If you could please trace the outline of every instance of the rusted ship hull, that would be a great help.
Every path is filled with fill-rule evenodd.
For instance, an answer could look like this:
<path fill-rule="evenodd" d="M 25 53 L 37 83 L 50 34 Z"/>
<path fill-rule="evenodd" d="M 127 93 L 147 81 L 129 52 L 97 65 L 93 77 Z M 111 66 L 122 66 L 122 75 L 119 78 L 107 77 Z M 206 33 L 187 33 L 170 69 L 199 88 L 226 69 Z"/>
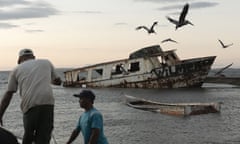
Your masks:
<path fill-rule="evenodd" d="M 128 81 L 128 79 L 127 78 L 123 78 L 122 83 L 115 85 L 110 85 L 110 87 L 132 88 L 182 88 L 189 87 L 187 88 L 194 87 L 201 87 L 210 69 L 212 64 L 214 61 L 215 57 L 206 57 L 202 58 L 199 58 L 193 59 L 178 65 L 172 66 L 168 66 L 160 68 L 157 68 L 153 69 L 151 73 L 142 75 L 143 78 L 146 77 L 148 78 L 142 81 Z M 96 86 L 91 84 L 90 84 L 92 86 Z M 154 76 L 151 75 L 156 75 Z M 142 76 L 137 76 L 140 77 Z"/>
<path fill-rule="evenodd" d="M 142 99 L 127 95 L 125 95 L 125 101 L 126 105 L 127 105 L 134 108 L 142 110 L 154 112 L 171 115 L 178 116 L 185 116 L 196 115 L 212 113 L 219 113 L 221 109 L 221 102 L 201 103 L 163 103 Z"/>
<path fill-rule="evenodd" d="M 172 51 L 163 52 L 159 46 L 152 46 L 140 50 L 130 55 L 129 59 L 125 59 L 121 60 L 98 64 L 69 71 L 65 72 L 65 79 L 64 86 L 69 87 L 110 87 L 133 88 L 173 88 L 196 87 L 201 87 L 201 86 L 206 78 L 216 57 L 214 56 L 195 58 L 184 60 L 180 60 L 176 54 Z"/>

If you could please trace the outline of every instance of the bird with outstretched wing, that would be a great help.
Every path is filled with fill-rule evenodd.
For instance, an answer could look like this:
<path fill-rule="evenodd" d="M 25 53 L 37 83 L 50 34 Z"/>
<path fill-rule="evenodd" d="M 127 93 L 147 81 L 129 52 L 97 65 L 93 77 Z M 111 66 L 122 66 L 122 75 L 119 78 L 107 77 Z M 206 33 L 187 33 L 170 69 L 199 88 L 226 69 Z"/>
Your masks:
<path fill-rule="evenodd" d="M 155 33 L 156 34 L 155 30 L 154 29 L 154 28 L 157 24 L 159 22 L 155 21 L 150 28 L 149 28 L 145 26 L 140 26 L 136 27 L 136 30 L 144 29 L 149 33 L 147 34 Z"/>
<path fill-rule="evenodd" d="M 233 43 L 226 45 L 219 39 L 218 40 L 220 43 L 222 47 L 222 48 L 226 48 L 232 46 L 233 44 Z"/>
<path fill-rule="evenodd" d="M 188 12 L 189 6 L 188 2 L 187 4 L 185 4 L 179 17 L 179 20 L 172 19 L 171 17 L 166 16 L 166 17 L 171 23 L 175 24 L 176 28 L 176 30 L 180 27 L 181 27 L 188 24 L 193 25 L 189 20 L 186 20 L 186 16 Z"/>
<path fill-rule="evenodd" d="M 178 43 L 178 42 L 170 38 L 168 38 L 166 39 L 161 41 L 161 43 L 170 42 Z"/>
<path fill-rule="evenodd" d="M 222 68 L 214 74 L 216 75 L 214 76 L 221 76 L 223 71 L 227 69 L 233 65 L 233 63 L 232 63 L 228 65 L 223 68 Z"/>

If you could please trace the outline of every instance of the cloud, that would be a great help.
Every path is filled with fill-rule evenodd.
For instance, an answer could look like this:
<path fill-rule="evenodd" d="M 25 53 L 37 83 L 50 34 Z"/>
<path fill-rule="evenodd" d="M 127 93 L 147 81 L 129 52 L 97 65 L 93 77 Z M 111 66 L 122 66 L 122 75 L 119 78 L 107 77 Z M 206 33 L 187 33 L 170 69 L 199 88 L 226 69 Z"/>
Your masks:
<path fill-rule="evenodd" d="M 215 2 L 192 2 L 194 3 L 190 3 L 190 7 L 191 9 L 195 9 L 204 8 L 213 7 L 219 4 Z M 180 11 L 183 7 L 183 5 L 178 4 L 180 5 L 175 5 L 167 6 L 160 8 L 157 9 L 160 10 L 164 10 L 162 11 L 169 10 L 174 10 L 179 9 Z"/>
<path fill-rule="evenodd" d="M 165 2 L 166 3 L 179 2 L 184 2 L 195 1 L 193 0 L 135 0 L 133 1 L 140 2 L 150 2 L 161 3 Z"/>
<path fill-rule="evenodd" d="M 193 8 L 205 8 L 217 6 L 219 3 L 213 2 L 196 2 L 194 3 L 193 3 L 190 5 L 192 9 Z"/>
<path fill-rule="evenodd" d="M 129 25 L 127 23 L 123 22 L 120 22 L 113 24 L 118 26 L 122 25 Z"/>
<path fill-rule="evenodd" d="M 182 5 L 173 5 L 169 6 L 165 6 L 157 9 L 160 10 L 164 10 L 162 11 L 171 10 L 180 9 L 184 6 Z"/>
<path fill-rule="evenodd" d="M 74 11 L 74 13 L 88 14 L 101 14 L 103 12 L 99 11 Z"/>
<path fill-rule="evenodd" d="M 35 33 L 44 32 L 44 30 L 39 30 L 41 29 L 37 30 L 25 30 L 25 32 L 31 33 Z"/>
<path fill-rule="evenodd" d="M 33 1 L 17 0 L 0 0 L 0 20 L 5 20 L 22 19 L 37 18 L 48 17 L 52 15 L 56 15 L 60 12 L 58 10 L 53 7 L 49 4 L 43 1 Z"/>
<path fill-rule="evenodd" d="M 24 0 L 0 0 L 0 7 L 3 7 L 17 5 L 25 5 L 31 3 Z"/>
<path fill-rule="evenodd" d="M 7 23 L 0 23 L 0 29 L 12 29 L 10 28 L 20 27 L 17 25 L 15 25 Z"/>

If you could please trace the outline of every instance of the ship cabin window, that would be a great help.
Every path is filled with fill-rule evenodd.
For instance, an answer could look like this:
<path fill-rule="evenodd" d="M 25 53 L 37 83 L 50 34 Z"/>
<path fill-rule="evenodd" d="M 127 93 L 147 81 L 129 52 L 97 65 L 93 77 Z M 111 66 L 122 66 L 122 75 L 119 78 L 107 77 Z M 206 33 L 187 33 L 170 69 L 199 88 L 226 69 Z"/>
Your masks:
<path fill-rule="evenodd" d="M 87 79 L 88 72 L 86 71 L 80 71 L 77 76 L 77 81 L 83 81 Z"/>
<path fill-rule="evenodd" d="M 124 70 L 124 68 L 123 64 L 116 64 L 118 65 L 114 65 L 112 68 L 111 74 L 113 75 L 122 74 Z"/>
<path fill-rule="evenodd" d="M 103 69 L 93 69 L 92 72 L 91 78 L 94 79 L 102 78 L 103 74 Z"/>
<path fill-rule="evenodd" d="M 164 55 L 165 62 L 169 65 L 173 65 L 177 63 L 179 61 L 178 58 L 175 53 L 171 53 L 167 54 L 165 57 Z"/>
<path fill-rule="evenodd" d="M 140 65 L 139 67 L 140 63 L 138 62 L 132 62 L 131 64 L 130 62 L 129 69 L 128 71 L 131 72 L 135 72 L 140 70 Z"/>
<path fill-rule="evenodd" d="M 166 61 L 169 60 L 177 60 L 177 58 L 175 54 L 173 53 L 171 53 L 169 54 L 164 57 Z"/>
<path fill-rule="evenodd" d="M 175 61 L 177 59 L 174 53 L 172 53 L 171 56 Z"/>
<path fill-rule="evenodd" d="M 165 58 L 165 60 L 166 62 L 169 58 L 167 54 L 164 58 Z"/>

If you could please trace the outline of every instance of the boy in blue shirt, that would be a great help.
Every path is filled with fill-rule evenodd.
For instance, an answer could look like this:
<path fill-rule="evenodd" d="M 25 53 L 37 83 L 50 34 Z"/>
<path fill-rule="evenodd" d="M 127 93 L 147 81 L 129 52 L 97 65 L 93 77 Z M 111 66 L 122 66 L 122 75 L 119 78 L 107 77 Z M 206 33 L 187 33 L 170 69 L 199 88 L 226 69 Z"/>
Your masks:
<path fill-rule="evenodd" d="M 85 111 L 80 117 L 76 128 L 73 131 L 67 143 L 68 144 L 69 144 L 74 141 L 79 134 L 81 131 L 84 139 L 84 144 L 108 144 L 108 142 L 105 136 L 104 137 L 103 122 L 103 117 L 101 113 L 93 106 L 95 98 L 95 96 L 93 92 L 89 90 L 83 90 L 79 93 L 81 94 L 74 94 L 74 96 L 79 98 L 80 107 L 84 109 Z"/>

